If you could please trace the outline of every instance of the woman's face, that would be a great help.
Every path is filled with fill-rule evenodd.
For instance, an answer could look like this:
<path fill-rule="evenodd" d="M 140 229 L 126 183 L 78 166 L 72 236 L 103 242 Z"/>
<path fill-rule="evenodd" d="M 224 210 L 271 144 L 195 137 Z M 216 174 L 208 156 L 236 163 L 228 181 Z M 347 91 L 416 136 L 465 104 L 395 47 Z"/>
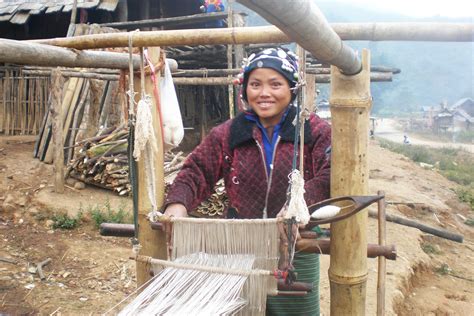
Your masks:
<path fill-rule="evenodd" d="M 278 72 L 269 68 L 257 68 L 250 73 L 246 90 L 247 98 L 249 104 L 259 117 L 261 122 L 264 127 L 268 127 L 273 126 L 279 123 L 285 111 L 291 100 L 291 92 L 289 82 Z"/>

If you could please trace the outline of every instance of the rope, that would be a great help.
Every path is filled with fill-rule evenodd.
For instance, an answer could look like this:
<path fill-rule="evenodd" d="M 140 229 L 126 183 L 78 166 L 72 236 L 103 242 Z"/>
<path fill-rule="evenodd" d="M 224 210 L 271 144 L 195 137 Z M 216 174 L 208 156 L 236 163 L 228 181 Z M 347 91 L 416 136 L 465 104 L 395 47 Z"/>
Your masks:
<path fill-rule="evenodd" d="M 156 212 L 157 208 L 156 195 L 156 184 L 154 164 L 154 152 L 157 151 L 155 133 L 153 125 L 153 119 L 151 110 L 152 104 L 151 97 L 145 93 L 145 76 L 143 50 L 141 47 L 140 52 L 141 61 L 140 66 L 141 88 L 141 98 L 137 106 L 137 110 L 135 130 L 135 139 L 133 155 L 137 161 L 141 158 L 142 152 L 144 156 L 145 178 L 148 197 L 152 207 L 152 212 Z"/>

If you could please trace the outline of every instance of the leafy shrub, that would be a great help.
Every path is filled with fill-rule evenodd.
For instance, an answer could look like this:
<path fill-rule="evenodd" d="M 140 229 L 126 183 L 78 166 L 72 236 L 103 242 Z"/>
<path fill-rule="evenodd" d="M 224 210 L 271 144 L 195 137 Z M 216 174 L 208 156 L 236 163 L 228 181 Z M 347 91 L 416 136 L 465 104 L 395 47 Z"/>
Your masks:
<path fill-rule="evenodd" d="M 55 229 L 66 229 L 68 230 L 73 229 L 79 226 L 82 220 L 82 214 L 80 211 L 76 217 L 70 217 L 68 214 L 64 213 L 60 214 L 56 214 L 51 218 L 53 222 L 53 226 L 51 226 Z"/>
<path fill-rule="evenodd" d="M 435 248 L 432 244 L 428 243 L 423 243 L 421 246 L 422 249 L 425 253 L 430 254 L 440 254 L 440 251 Z"/>
<path fill-rule="evenodd" d="M 117 211 L 113 211 L 108 199 L 103 206 L 97 205 L 93 207 L 89 210 L 90 215 L 94 222 L 96 227 L 98 227 L 103 223 L 132 223 L 133 219 L 129 212 L 125 210 L 123 205 L 119 206 Z"/>

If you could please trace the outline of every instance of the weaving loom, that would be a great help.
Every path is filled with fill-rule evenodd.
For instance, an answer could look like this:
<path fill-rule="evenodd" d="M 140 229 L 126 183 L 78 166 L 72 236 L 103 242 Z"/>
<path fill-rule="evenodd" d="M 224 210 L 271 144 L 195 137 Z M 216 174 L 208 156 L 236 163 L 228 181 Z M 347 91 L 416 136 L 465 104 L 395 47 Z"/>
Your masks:
<path fill-rule="evenodd" d="M 277 219 L 239 220 L 180 218 L 172 218 L 172 244 L 171 261 L 137 258 L 137 260 L 147 260 L 154 266 L 155 276 L 143 291 L 128 305 L 123 309 L 120 315 L 158 314 L 181 315 L 188 313 L 195 315 L 233 315 L 238 313 L 242 315 L 264 315 L 267 295 L 277 295 L 277 280 L 272 272 L 277 270 L 279 255 L 279 231 Z"/>

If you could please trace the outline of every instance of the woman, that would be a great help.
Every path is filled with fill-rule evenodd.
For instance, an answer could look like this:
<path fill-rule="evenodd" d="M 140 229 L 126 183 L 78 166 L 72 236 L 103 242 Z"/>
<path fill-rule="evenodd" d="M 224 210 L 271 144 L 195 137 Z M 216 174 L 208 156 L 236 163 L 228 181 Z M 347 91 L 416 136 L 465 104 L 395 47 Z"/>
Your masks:
<path fill-rule="evenodd" d="M 189 156 L 170 189 L 165 202 L 165 214 L 172 216 L 185 216 L 211 194 L 215 184 L 220 178 L 224 179 L 229 205 L 225 213 L 226 218 L 275 218 L 287 201 L 288 176 L 291 172 L 293 156 L 296 109 L 293 104 L 298 89 L 298 64 L 294 54 L 279 48 L 265 50 L 249 57 L 241 78 L 242 88 L 242 101 L 249 107 L 246 111 L 214 128 L 204 140 Z M 305 123 L 304 136 L 304 160 L 305 200 L 310 205 L 329 197 L 329 188 L 330 168 L 328 154 L 330 147 L 330 126 L 312 113 Z M 267 313 L 273 315 L 319 315 L 319 256 L 312 254 L 295 254 L 294 267 L 298 273 L 298 281 L 315 283 L 315 291 L 305 297 L 282 297 L 268 298 Z"/>

